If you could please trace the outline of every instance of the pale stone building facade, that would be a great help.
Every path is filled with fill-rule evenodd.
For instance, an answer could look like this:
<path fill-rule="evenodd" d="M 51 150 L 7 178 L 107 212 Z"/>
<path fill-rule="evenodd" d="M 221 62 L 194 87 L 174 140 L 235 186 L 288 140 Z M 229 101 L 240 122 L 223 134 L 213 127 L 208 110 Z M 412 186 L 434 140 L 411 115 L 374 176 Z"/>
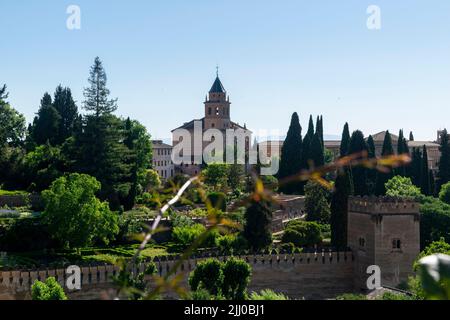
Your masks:
<path fill-rule="evenodd" d="M 429 168 L 434 171 L 438 170 L 438 166 L 440 157 L 440 153 L 439 149 L 440 145 L 436 142 L 426 141 L 407 141 L 410 151 L 415 148 L 420 148 L 421 150 L 425 144 L 428 155 Z M 259 144 L 259 148 L 267 148 L 269 157 L 272 155 L 279 155 L 281 151 L 284 141 L 264 141 Z M 383 131 L 373 135 L 372 136 L 374 140 L 375 147 L 375 151 L 377 156 L 381 156 L 382 148 L 386 132 L 387 131 Z M 324 143 L 325 148 L 331 151 L 335 158 L 339 157 L 340 151 L 340 140 L 325 140 Z M 394 150 L 397 150 L 399 136 L 390 133 L 392 141 Z"/>
<path fill-rule="evenodd" d="M 163 141 L 159 140 L 152 141 L 153 149 L 153 168 L 159 175 L 162 180 L 166 180 L 174 176 L 175 172 L 175 168 L 171 158 L 172 154 L 172 146 L 168 144 L 163 143 Z"/>

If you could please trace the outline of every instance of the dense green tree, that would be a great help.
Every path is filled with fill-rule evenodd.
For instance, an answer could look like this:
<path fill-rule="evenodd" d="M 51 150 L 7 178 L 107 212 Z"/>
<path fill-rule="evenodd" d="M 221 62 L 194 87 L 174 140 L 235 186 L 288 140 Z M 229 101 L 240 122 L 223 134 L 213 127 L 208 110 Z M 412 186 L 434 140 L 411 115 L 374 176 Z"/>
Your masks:
<path fill-rule="evenodd" d="M 147 171 L 152 166 L 152 146 L 151 137 L 144 126 L 137 121 L 127 118 L 124 123 L 125 127 L 125 139 L 124 144 L 129 150 L 129 159 L 131 167 L 131 189 L 125 201 L 125 208 L 130 209 L 133 207 L 137 194 L 142 193 L 146 181 Z"/>
<path fill-rule="evenodd" d="M 391 171 L 387 172 L 383 172 L 379 171 L 377 173 L 377 177 L 375 190 L 375 194 L 379 196 L 384 195 L 386 191 L 385 188 L 385 184 L 389 179 L 393 177 L 393 173 Z M 392 139 L 390 134 L 388 130 L 386 132 L 382 148 L 382 154 L 381 152 L 382 157 L 384 157 L 389 156 L 394 154 L 394 151 L 392 143 Z"/>
<path fill-rule="evenodd" d="M 404 136 L 403 130 L 399 130 L 399 135 L 397 149 L 397 154 L 400 155 L 404 154 L 409 155 L 409 150 L 408 143 L 405 137 Z M 403 165 L 402 167 L 395 169 L 396 174 L 399 175 L 406 176 L 410 176 L 411 172 L 411 166 L 409 165 Z"/>
<path fill-rule="evenodd" d="M 78 109 L 73 99 L 72 94 L 70 88 L 63 88 L 60 84 L 56 89 L 54 96 L 53 106 L 58 113 L 60 117 L 59 126 L 57 131 L 57 137 L 56 139 L 58 144 L 62 144 L 66 139 L 73 135 L 75 129 L 76 123 L 78 116 Z"/>
<path fill-rule="evenodd" d="M 430 187 L 430 195 L 435 196 L 436 194 L 436 185 L 435 176 L 433 170 L 430 169 L 429 171 Z"/>
<path fill-rule="evenodd" d="M 84 95 L 86 99 L 83 104 L 85 110 L 89 111 L 97 118 L 103 115 L 113 113 L 117 108 L 117 99 L 109 99 L 110 91 L 106 86 L 107 82 L 107 77 L 101 61 L 97 56 L 92 67 L 91 66 L 89 81 L 90 86 L 84 90 Z"/>
<path fill-rule="evenodd" d="M 51 146 L 49 143 L 47 143 L 37 147 L 32 151 L 30 152 L 24 157 L 23 170 L 25 176 L 24 178 L 28 190 L 39 192 L 50 187 L 51 183 L 62 175 L 66 170 L 63 158 L 60 148 Z"/>
<path fill-rule="evenodd" d="M 346 170 L 343 171 L 343 172 L 337 175 L 331 201 L 330 209 L 331 213 L 330 219 L 331 229 L 331 245 L 339 249 L 343 249 L 347 247 L 347 232 L 348 210 L 348 198 L 351 193 L 351 186 L 350 179 Z"/>
<path fill-rule="evenodd" d="M 376 185 L 377 177 L 378 173 L 376 169 L 370 168 L 371 169 L 367 169 L 367 182 L 368 194 L 375 194 Z M 374 140 L 371 134 L 368 138 L 367 140 L 368 152 L 368 159 L 372 159 L 376 158 L 376 152 Z"/>
<path fill-rule="evenodd" d="M 345 123 L 342 135 L 340 147 L 340 156 L 342 157 L 347 156 L 349 151 L 350 137 L 349 127 L 348 123 Z"/>
<path fill-rule="evenodd" d="M 32 284 L 31 291 L 32 300 L 44 301 L 48 300 L 52 301 L 61 300 L 67 300 L 67 296 L 64 292 L 64 290 L 54 277 L 49 277 L 43 282 L 37 280 Z"/>
<path fill-rule="evenodd" d="M 363 195 L 368 195 L 367 174 L 367 169 L 361 166 L 351 166 L 350 169 L 351 178 L 354 195 L 365 196 Z M 349 148 L 349 154 L 359 155 L 359 158 L 366 158 L 368 153 L 368 147 L 362 132 L 357 130 L 352 133 L 350 141 Z"/>
<path fill-rule="evenodd" d="M 447 183 L 441 186 L 441 189 L 439 193 L 439 199 L 443 202 L 444 202 L 450 205 L 450 182 Z"/>
<path fill-rule="evenodd" d="M 395 176 L 385 183 L 385 187 L 386 191 L 386 195 L 393 197 L 402 197 L 415 198 L 419 197 L 421 193 L 419 188 L 413 184 L 410 178 L 401 176 L 397 175 L 399 176 Z"/>
<path fill-rule="evenodd" d="M 75 160 L 73 166 L 73 171 L 84 173 L 92 176 L 99 180 L 102 187 L 99 194 L 101 199 L 108 200 L 112 209 L 117 210 L 122 205 L 129 206 L 128 198 L 133 187 L 136 177 L 133 173 L 133 162 L 136 158 L 123 142 L 125 135 L 122 120 L 112 115 L 105 114 L 98 118 L 94 115 L 89 115 L 85 117 L 82 133 L 75 135 L 74 146 L 71 150 L 76 154 L 72 155 Z"/>
<path fill-rule="evenodd" d="M 440 137 L 440 147 L 439 149 L 441 153 L 440 161 L 439 162 L 438 181 L 439 187 L 446 183 L 450 181 L 450 152 L 449 137 L 446 129 L 444 129 L 441 134 Z"/>
<path fill-rule="evenodd" d="M 87 175 L 74 173 L 64 177 L 59 178 L 53 182 L 51 188 L 42 193 L 45 204 L 45 210 L 43 214 L 44 219 L 48 226 L 51 235 L 65 247 L 72 248 L 79 248 L 101 242 L 107 244 L 112 240 L 119 231 L 118 224 L 118 218 L 116 214 L 111 212 L 109 208 L 108 203 L 99 201 L 95 195 L 101 188 L 100 183 L 94 178 Z"/>
<path fill-rule="evenodd" d="M 60 127 L 61 117 L 58 112 L 53 106 L 52 100 L 51 96 L 46 92 L 41 100 L 41 104 L 38 111 L 37 115 L 34 119 L 33 124 L 30 131 L 32 140 L 36 145 L 42 145 L 48 142 L 53 145 L 60 143 L 57 140 Z"/>
<path fill-rule="evenodd" d="M 414 141 L 414 138 L 413 133 L 411 130 L 409 136 L 409 141 Z"/>
<path fill-rule="evenodd" d="M 327 224 L 330 222 L 330 207 L 327 200 L 329 192 L 325 187 L 316 182 L 308 181 L 305 187 L 305 209 L 307 216 L 307 221 L 315 221 L 320 223 Z"/>
<path fill-rule="evenodd" d="M 207 166 L 206 169 L 202 170 L 202 174 L 205 180 L 205 183 L 213 187 L 217 190 L 221 190 L 227 187 L 228 175 L 229 169 L 227 164 L 219 163 L 212 163 Z"/>
<path fill-rule="evenodd" d="M 301 171 L 301 167 L 302 161 L 301 157 L 302 153 L 302 137 L 301 133 L 302 129 L 300 125 L 299 118 L 297 113 L 293 113 L 289 129 L 281 151 L 281 156 L 278 175 L 279 180 L 282 180 L 297 174 Z M 279 191 L 286 194 L 299 194 L 303 192 L 302 188 L 303 184 L 298 181 L 293 181 L 295 182 L 283 183 L 279 186 Z"/>
<path fill-rule="evenodd" d="M 252 250 L 256 251 L 267 248 L 272 242 L 271 224 L 272 220 L 272 211 L 270 205 L 270 203 L 263 199 L 256 200 L 252 199 L 249 204 L 246 210 L 245 215 L 245 224 L 243 234 L 245 238 L 248 242 Z"/>
<path fill-rule="evenodd" d="M 21 146 L 24 138 L 25 137 L 26 127 L 25 117 L 13 108 L 7 102 L 3 100 L 7 95 L 3 94 L 3 99 L 0 99 L 0 149 L 8 146 L 12 147 L 16 147 Z"/>
<path fill-rule="evenodd" d="M 431 195 L 431 184 L 429 170 L 429 169 L 427 148 L 424 144 L 422 151 L 422 155 L 421 174 L 421 192 L 426 195 Z"/>
<path fill-rule="evenodd" d="M 323 123 L 323 117 L 321 116 L 317 116 L 316 125 L 316 136 L 317 134 L 319 138 L 322 146 L 323 149 L 324 147 L 324 140 Z"/>
<path fill-rule="evenodd" d="M 422 162 L 423 164 L 421 150 L 418 148 L 413 148 L 412 153 L 412 159 L 410 167 L 410 173 L 413 184 L 419 187 L 420 188 L 422 184 Z"/>
<path fill-rule="evenodd" d="M 324 150 L 323 145 L 321 141 L 321 139 L 318 133 L 315 133 L 313 137 L 311 144 L 311 159 L 313 163 L 316 168 L 324 165 L 325 160 L 324 159 Z"/>

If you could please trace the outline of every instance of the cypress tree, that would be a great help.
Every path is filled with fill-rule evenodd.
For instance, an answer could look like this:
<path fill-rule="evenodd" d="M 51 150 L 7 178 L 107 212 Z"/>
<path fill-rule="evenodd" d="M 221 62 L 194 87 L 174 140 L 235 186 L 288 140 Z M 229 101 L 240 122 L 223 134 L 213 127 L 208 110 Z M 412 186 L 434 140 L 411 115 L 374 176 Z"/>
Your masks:
<path fill-rule="evenodd" d="M 421 181 L 422 175 L 422 156 L 421 151 L 417 148 L 413 148 L 412 155 L 411 171 L 411 175 L 412 181 L 414 185 L 420 188 L 422 185 L 422 179 Z"/>
<path fill-rule="evenodd" d="M 375 190 L 375 194 L 379 196 L 385 194 L 386 192 L 385 188 L 385 184 L 389 179 L 393 177 L 393 175 L 392 171 L 388 172 L 382 172 L 378 171 L 377 173 L 377 177 Z M 384 157 L 395 154 L 394 153 L 391 136 L 389 132 L 390 131 L 386 131 L 382 149 L 382 156 Z"/>
<path fill-rule="evenodd" d="M 32 140 L 35 145 L 42 145 L 48 142 L 53 145 L 54 145 L 58 142 L 57 139 L 58 132 L 61 119 L 57 111 L 53 106 L 51 96 L 46 92 L 41 100 L 41 104 L 36 117 L 34 118 L 32 127 L 30 129 Z"/>
<path fill-rule="evenodd" d="M 258 201 L 252 199 L 250 204 L 247 208 L 245 214 L 245 220 L 246 222 L 244 227 L 243 234 L 245 238 L 248 242 L 251 248 L 255 252 L 267 248 L 272 242 L 272 233 L 270 227 L 272 220 L 272 211 L 270 207 L 270 203 L 262 199 Z"/>
<path fill-rule="evenodd" d="M 72 96 L 71 90 L 68 88 L 63 88 L 60 84 L 56 89 L 54 96 L 53 106 L 57 110 L 59 115 L 61 119 L 59 124 L 58 135 L 57 139 L 58 144 L 62 144 L 66 139 L 73 135 L 74 131 L 75 124 L 78 116 L 78 109 Z"/>
<path fill-rule="evenodd" d="M 376 158 L 376 153 L 375 144 L 372 135 L 369 135 L 368 140 L 367 138 L 368 153 L 368 157 L 371 158 Z"/>
<path fill-rule="evenodd" d="M 439 190 L 441 186 L 446 183 L 450 181 L 450 150 L 449 139 L 448 134 L 446 129 L 444 129 L 441 134 L 440 139 L 440 147 L 439 149 L 441 153 L 440 162 L 439 160 L 438 183 Z"/>
<path fill-rule="evenodd" d="M 342 135 L 340 147 L 340 156 L 342 157 L 347 156 L 349 151 L 350 137 L 349 127 L 348 123 L 345 123 Z"/>
<path fill-rule="evenodd" d="M 414 138 L 413 133 L 411 130 L 409 136 L 409 141 L 414 141 Z"/>
<path fill-rule="evenodd" d="M 399 133 L 397 148 L 397 154 L 400 155 L 404 153 L 403 146 L 404 148 L 404 142 L 403 144 L 404 137 L 402 128 L 401 130 L 400 128 Z"/>
<path fill-rule="evenodd" d="M 375 169 L 369 169 L 371 168 L 367 169 L 367 178 L 368 194 L 375 194 L 375 190 L 377 177 L 377 170 Z M 373 159 L 376 158 L 376 153 L 375 144 L 372 135 L 369 135 L 368 140 L 367 138 L 368 151 L 368 155 L 369 159 Z"/>
<path fill-rule="evenodd" d="M 322 147 L 323 149 L 324 147 L 324 141 L 323 124 L 323 117 L 321 116 L 317 116 L 316 127 L 316 133 L 318 136 L 320 140 Z"/>
<path fill-rule="evenodd" d="M 300 125 L 298 114 L 294 112 L 291 118 L 291 122 L 281 152 L 280 166 L 278 176 L 280 180 L 298 174 L 301 170 L 302 158 L 301 160 L 302 150 L 302 138 L 301 133 L 302 129 Z M 303 193 L 301 182 L 291 182 L 289 183 L 281 184 L 279 187 L 279 191 L 287 194 Z"/>
<path fill-rule="evenodd" d="M 315 167 L 319 167 L 324 165 L 324 151 L 319 134 L 320 133 L 316 133 L 315 135 L 314 133 L 313 139 L 311 143 L 311 159 L 313 162 Z"/>
<path fill-rule="evenodd" d="M 365 196 L 363 195 L 368 195 L 367 174 L 367 169 L 361 166 L 350 167 L 350 172 L 351 176 L 354 195 Z M 352 133 L 350 141 L 349 148 L 349 154 L 361 154 L 360 158 L 367 158 L 368 148 L 367 144 L 361 131 L 357 130 Z"/>
<path fill-rule="evenodd" d="M 424 144 L 422 154 L 421 180 L 421 192 L 426 195 L 431 195 L 431 189 L 430 172 L 428 162 L 428 158 L 426 146 Z"/>
<path fill-rule="evenodd" d="M 331 228 L 331 242 L 332 246 L 338 249 L 345 249 L 347 246 L 347 231 L 348 209 L 348 198 L 351 192 L 351 187 L 350 178 L 348 174 L 347 170 L 343 170 L 343 172 L 337 175 L 335 183 L 335 188 L 332 196 L 330 208 L 331 210 L 331 216 L 330 220 Z"/>
<path fill-rule="evenodd" d="M 433 171 L 434 170 L 429 170 L 430 187 L 430 195 L 435 196 L 436 194 L 436 190 L 435 177 Z"/>
<path fill-rule="evenodd" d="M 301 168 L 306 170 L 310 168 L 310 162 L 313 161 L 313 157 L 311 149 L 312 142 L 314 137 L 314 127 L 312 115 L 310 115 L 308 127 L 308 130 L 303 140 L 302 149 L 302 163 Z"/>

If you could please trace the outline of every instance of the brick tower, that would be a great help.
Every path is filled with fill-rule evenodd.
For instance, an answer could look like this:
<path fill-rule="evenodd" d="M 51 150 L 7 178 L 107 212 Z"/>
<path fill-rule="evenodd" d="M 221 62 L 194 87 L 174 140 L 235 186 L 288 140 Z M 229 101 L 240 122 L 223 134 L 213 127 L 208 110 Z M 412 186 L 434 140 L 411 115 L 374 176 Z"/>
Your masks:
<path fill-rule="evenodd" d="M 205 109 L 204 128 L 205 130 L 209 129 L 214 128 L 221 130 L 231 129 L 230 110 L 230 103 L 225 90 L 219 78 L 218 71 L 216 78 L 209 92 L 209 94 L 204 103 L 205 105 Z"/>

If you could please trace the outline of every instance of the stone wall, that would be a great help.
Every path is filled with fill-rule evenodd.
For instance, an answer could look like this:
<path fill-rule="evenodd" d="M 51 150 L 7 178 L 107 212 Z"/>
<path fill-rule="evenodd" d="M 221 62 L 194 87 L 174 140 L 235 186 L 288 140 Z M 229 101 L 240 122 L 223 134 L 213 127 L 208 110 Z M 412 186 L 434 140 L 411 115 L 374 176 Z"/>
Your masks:
<path fill-rule="evenodd" d="M 1 195 L 0 198 L 0 207 L 2 207 L 7 206 L 11 208 L 18 207 L 24 207 L 30 205 L 33 209 L 40 210 L 42 209 L 43 205 L 42 199 L 40 195 L 38 194 L 31 194 L 29 195 Z"/>
<path fill-rule="evenodd" d="M 249 292 L 269 288 L 275 291 L 283 293 L 293 298 L 320 299 L 333 297 L 339 294 L 353 291 L 353 256 L 351 252 L 318 252 L 310 253 L 272 255 L 240 256 L 251 265 L 253 271 L 252 278 L 249 288 Z M 36 280 L 44 280 L 48 277 L 52 276 L 56 278 L 60 284 L 65 285 L 66 277 L 64 269 L 47 269 L 49 270 L 26 271 L 0 271 L 0 299 L 30 299 L 30 286 Z M 114 287 L 110 278 L 120 270 L 115 266 L 107 266 L 90 266 L 82 267 L 82 290 L 77 292 L 68 292 L 71 299 L 111 299 L 114 295 Z M 187 287 L 187 280 L 190 271 L 194 270 L 197 263 L 206 258 L 186 260 L 176 273 L 183 275 L 182 285 Z M 156 262 L 159 271 L 159 275 L 164 276 L 176 262 L 175 260 L 161 260 Z M 168 292 L 165 297 L 172 298 L 177 298 L 173 293 Z M 146 267 L 145 263 L 138 266 L 142 272 Z M 222 261 L 228 257 L 217 257 Z"/>

